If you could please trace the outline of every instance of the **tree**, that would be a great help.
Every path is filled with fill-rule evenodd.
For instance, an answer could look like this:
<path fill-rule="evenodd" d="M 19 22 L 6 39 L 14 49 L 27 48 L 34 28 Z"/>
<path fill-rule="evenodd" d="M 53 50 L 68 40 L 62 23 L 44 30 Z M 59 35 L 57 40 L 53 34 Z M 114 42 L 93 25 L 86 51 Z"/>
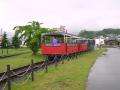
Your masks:
<path fill-rule="evenodd" d="M 20 42 L 21 42 L 18 36 L 17 37 L 16 33 L 12 39 L 12 44 L 15 48 L 19 48 L 20 46 Z"/>
<path fill-rule="evenodd" d="M 95 33 L 96 32 L 92 31 L 81 30 L 81 31 L 78 35 L 78 36 L 86 38 L 93 39 L 95 37 Z"/>
<path fill-rule="evenodd" d="M 109 36 L 116 36 L 120 35 L 120 29 L 119 28 L 115 29 L 111 28 L 106 28 L 108 29 L 104 29 L 100 31 L 91 31 L 81 30 L 81 32 L 77 35 L 79 36 L 92 39 L 93 38 L 97 36 L 97 37 L 102 36 L 106 37 Z"/>
<path fill-rule="evenodd" d="M 6 32 L 4 32 L 2 42 L 2 48 L 8 48 L 9 43 Z"/>
<path fill-rule="evenodd" d="M 49 32 L 48 31 L 48 29 L 47 28 L 43 28 L 41 27 L 39 22 L 35 21 L 31 21 L 33 22 L 29 22 L 28 25 L 22 26 L 17 26 L 13 29 L 16 31 L 16 35 L 20 36 L 18 37 L 20 38 L 24 38 L 27 46 L 32 50 L 34 56 L 37 52 L 38 52 L 41 39 L 41 33 Z"/>

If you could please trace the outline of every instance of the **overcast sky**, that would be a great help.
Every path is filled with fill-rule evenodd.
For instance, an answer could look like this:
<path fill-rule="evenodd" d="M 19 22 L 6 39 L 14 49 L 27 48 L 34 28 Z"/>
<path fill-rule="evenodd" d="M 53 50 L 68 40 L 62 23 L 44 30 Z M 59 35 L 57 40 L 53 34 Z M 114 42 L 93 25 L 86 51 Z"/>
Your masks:
<path fill-rule="evenodd" d="M 27 24 L 27 22 L 34 20 L 44 23 L 44 26 L 53 27 L 57 27 L 61 25 L 65 25 L 69 32 L 74 32 L 72 33 L 79 32 L 81 28 L 82 29 L 85 28 L 91 30 L 99 30 L 103 28 L 109 28 L 107 27 L 113 28 L 111 27 L 116 28 L 120 27 L 120 0 L 0 0 L 0 28 L 4 28 L 2 29 L 9 32 L 11 32 L 12 28 L 17 25 L 22 25 Z"/>

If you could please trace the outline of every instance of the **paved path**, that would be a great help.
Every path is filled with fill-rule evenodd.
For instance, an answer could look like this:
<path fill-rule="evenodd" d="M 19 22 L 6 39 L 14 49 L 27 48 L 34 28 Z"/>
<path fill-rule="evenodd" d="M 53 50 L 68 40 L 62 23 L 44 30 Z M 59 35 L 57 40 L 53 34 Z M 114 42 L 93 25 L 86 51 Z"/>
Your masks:
<path fill-rule="evenodd" d="M 109 49 L 108 50 L 108 51 L 105 56 L 98 58 L 97 62 L 95 64 L 91 70 L 91 72 L 88 78 L 87 89 L 88 90 L 120 90 L 120 49 L 116 48 L 111 48 Z"/>

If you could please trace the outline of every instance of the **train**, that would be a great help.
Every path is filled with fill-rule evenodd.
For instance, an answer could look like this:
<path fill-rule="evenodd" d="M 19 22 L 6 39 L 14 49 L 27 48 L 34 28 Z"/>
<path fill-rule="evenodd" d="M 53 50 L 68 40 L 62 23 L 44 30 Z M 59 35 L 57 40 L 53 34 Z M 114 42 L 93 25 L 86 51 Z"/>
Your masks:
<path fill-rule="evenodd" d="M 69 33 L 57 32 L 50 32 L 48 33 L 43 33 L 41 36 L 41 54 L 45 56 L 48 60 L 52 60 L 56 57 L 57 58 L 64 57 L 68 57 L 72 55 L 76 55 L 76 54 L 92 50 L 94 49 L 95 41 L 92 39 L 87 39 L 79 37 L 75 35 Z M 55 44 L 52 43 L 52 39 L 54 39 L 55 43 L 54 41 Z"/>

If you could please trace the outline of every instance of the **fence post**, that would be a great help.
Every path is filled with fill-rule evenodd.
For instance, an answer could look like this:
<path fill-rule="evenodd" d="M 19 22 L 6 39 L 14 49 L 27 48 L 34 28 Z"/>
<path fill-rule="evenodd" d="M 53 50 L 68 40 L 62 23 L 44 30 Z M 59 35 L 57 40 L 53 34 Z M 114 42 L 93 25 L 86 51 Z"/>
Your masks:
<path fill-rule="evenodd" d="M 31 60 L 31 78 L 33 82 L 34 80 L 34 63 L 32 58 Z"/>
<path fill-rule="evenodd" d="M 3 48 L 2 50 L 2 55 L 3 53 Z"/>
<path fill-rule="evenodd" d="M 45 63 L 45 71 L 48 72 L 48 60 L 46 60 Z"/>
<path fill-rule="evenodd" d="M 7 48 L 7 55 L 8 53 L 8 46 Z"/>
<path fill-rule="evenodd" d="M 60 59 L 62 62 L 62 64 L 64 64 L 64 60 L 62 55 Z"/>
<path fill-rule="evenodd" d="M 7 65 L 7 80 L 8 90 L 11 90 L 11 85 L 10 74 L 11 74 L 10 71 L 10 65 Z"/>
<path fill-rule="evenodd" d="M 55 67 L 57 67 L 58 63 L 58 57 L 56 56 L 54 57 L 55 61 Z"/>
<path fill-rule="evenodd" d="M 45 73 L 46 72 L 48 72 L 48 57 L 46 55 L 46 58 L 44 62 Z"/>
<path fill-rule="evenodd" d="M 77 60 L 77 53 L 75 53 L 75 57 Z"/>

